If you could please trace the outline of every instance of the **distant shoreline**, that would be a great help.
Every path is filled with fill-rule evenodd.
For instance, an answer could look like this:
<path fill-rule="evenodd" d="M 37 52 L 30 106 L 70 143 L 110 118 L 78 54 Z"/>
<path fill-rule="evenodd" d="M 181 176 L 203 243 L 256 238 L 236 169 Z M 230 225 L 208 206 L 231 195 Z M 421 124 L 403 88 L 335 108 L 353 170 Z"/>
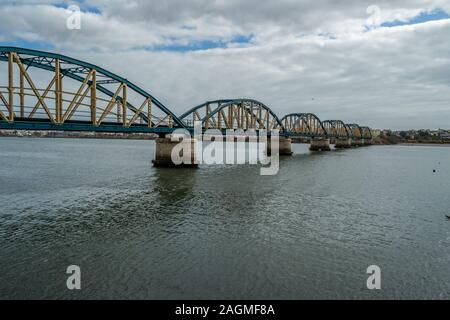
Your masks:
<path fill-rule="evenodd" d="M 373 139 L 373 144 L 376 145 L 407 145 L 412 146 L 419 145 L 428 146 L 437 145 L 446 146 L 450 145 L 450 141 L 446 140 L 435 140 L 427 139 L 413 140 L 401 139 L 400 137 L 396 136 L 378 136 Z"/>
<path fill-rule="evenodd" d="M 107 132 L 75 131 L 44 131 L 12 130 L 0 130 L 0 137 L 7 137 L 30 138 L 63 138 L 78 139 L 76 138 L 85 139 L 118 139 L 141 140 L 154 140 L 158 137 L 156 134 L 148 133 L 115 133 Z"/>
<path fill-rule="evenodd" d="M 399 143 L 396 145 L 405 146 L 433 146 L 446 147 L 450 147 L 450 143 L 431 143 L 419 142 L 417 143 Z"/>
<path fill-rule="evenodd" d="M 103 132 L 81 131 L 47 131 L 15 130 L 0 130 L 0 137 L 37 138 L 58 138 L 81 139 L 117 139 L 140 140 L 154 140 L 159 137 L 157 134 L 149 133 L 123 133 Z M 391 142 L 386 139 L 381 139 L 378 137 L 373 140 L 373 145 L 380 145 L 387 146 L 385 145 L 412 146 L 439 146 L 448 147 L 450 146 L 450 142 L 432 141 L 405 142 L 399 141 L 395 143 Z"/>

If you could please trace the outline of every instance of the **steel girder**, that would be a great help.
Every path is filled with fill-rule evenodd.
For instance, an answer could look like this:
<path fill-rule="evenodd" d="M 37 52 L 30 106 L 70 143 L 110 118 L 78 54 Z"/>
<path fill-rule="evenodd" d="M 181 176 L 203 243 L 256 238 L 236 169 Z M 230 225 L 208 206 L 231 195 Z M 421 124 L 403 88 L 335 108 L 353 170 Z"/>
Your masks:
<path fill-rule="evenodd" d="M 321 137 L 326 138 L 327 136 L 327 132 L 321 121 L 315 114 L 311 113 L 292 113 L 283 117 L 281 120 L 287 133 L 292 136 L 308 137 L 309 138 Z"/>
<path fill-rule="evenodd" d="M 96 89 L 108 96 L 112 98 L 116 95 L 101 84 L 120 83 L 146 99 L 150 99 L 151 103 L 164 113 L 171 118 L 176 127 L 184 127 L 182 121 L 157 99 L 153 96 L 141 88 L 126 79 L 119 76 L 107 70 L 92 64 L 63 55 L 35 50 L 13 47 L 0 46 L 0 61 L 8 61 L 9 55 L 12 53 L 25 56 L 24 58 L 20 57 L 20 61 L 26 68 L 33 67 L 52 72 L 56 72 L 55 63 L 56 59 L 62 64 L 68 64 L 72 66 L 66 69 L 62 68 L 60 70 L 61 74 L 82 83 L 85 79 L 82 75 L 87 75 L 91 70 L 95 70 L 98 78 L 96 85 Z M 138 109 L 126 100 L 126 105 L 128 109 L 134 112 L 138 112 Z M 139 117 L 146 121 L 150 121 L 145 114 L 139 112 Z M 116 97 L 117 101 L 123 102 L 123 97 Z"/>

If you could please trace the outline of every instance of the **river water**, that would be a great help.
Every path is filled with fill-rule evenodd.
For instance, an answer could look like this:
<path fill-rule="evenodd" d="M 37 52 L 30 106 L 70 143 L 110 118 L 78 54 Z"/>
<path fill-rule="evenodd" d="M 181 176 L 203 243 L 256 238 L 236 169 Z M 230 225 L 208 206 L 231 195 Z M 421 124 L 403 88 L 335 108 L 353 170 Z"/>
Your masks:
<path fill-rule="evenodd" d="M 280 159 L 280 170 L 276 176 L 261 176 L 258 165 L 201 166 L 197 169 L 165 169 L 152 167 L 154 141 L 68 139 L 0 138 L 0 298 L 134 299 L 371 299 L 390 298 L 403 299 L 450 299 L 450 222 L 444 216 L 450 213 L 450 148 L 434 146 L 378 146 L 311 154 L 305 145 L 294 145 L 294 156 Z M 68 290 L 66 269 L 70 264 L 81 267 L 81 290 Z M 381 267 L 381 290 L 367 290 L 368 265 Z"/>

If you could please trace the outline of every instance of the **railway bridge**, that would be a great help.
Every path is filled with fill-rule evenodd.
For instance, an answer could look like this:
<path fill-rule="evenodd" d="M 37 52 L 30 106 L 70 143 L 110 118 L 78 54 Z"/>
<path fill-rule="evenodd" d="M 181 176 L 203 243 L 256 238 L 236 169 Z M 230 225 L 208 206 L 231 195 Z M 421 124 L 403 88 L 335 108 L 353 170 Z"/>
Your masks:
<path fill-rule="evenodd" d="M 244 98 L 207 101 L 178 116 L 147 91 L 127 79 L 96 65 L 60 54 L 15 47 L 0 47 L 0 129 L 21 130 L 88 131 L 95 132 L 144 133 L 158 134 L 160 138 L 156 142 L 156 164 L 166 164 L 173 144 L 168 137 L 177 129 L 184 129 L 193 134 L 195 124 L 200 123 L 203 131 L 214 129 L 224 134 L 233 129 L 270 132 L 275 129 L 280 135 L 280 154 L 291 154 L 291 141 L 310 143 L 312 151 L 323 151 L 330 150 L 330 142 L 337 148 L 346 148 L 371 144 L 372 136 L 370 128 L 356 124 L 348 124 L 340 120 L 330 120 L 322 121 L 313 113 L 293 113 L 286 115 L 280 119 L 270 107 L 257 100 Z"/>

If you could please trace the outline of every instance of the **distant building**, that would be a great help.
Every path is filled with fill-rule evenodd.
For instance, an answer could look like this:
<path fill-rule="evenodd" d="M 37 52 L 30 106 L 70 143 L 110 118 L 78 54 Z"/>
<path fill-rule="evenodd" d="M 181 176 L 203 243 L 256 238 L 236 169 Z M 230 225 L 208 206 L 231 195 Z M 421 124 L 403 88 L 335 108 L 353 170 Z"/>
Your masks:
<path fill-rule="evenodd" d="M 381 135 L 381 130 L 379 129 L 372 129 L 371 132 L 372 132 L 372 136 L 375 138 Z"/>
<path fill-rule="evenodd" d="M 440 132 L 438 131 L 432 131 L 429 133 L 433 136 L 439 136 L 440 134 Z"/>
<path fill-rule="evenodd" d="M 444 133 L 440 134 L 441 139 L 446 140 L 450 140 L 450 133 L 446 132 L 448 133 Z"/>

